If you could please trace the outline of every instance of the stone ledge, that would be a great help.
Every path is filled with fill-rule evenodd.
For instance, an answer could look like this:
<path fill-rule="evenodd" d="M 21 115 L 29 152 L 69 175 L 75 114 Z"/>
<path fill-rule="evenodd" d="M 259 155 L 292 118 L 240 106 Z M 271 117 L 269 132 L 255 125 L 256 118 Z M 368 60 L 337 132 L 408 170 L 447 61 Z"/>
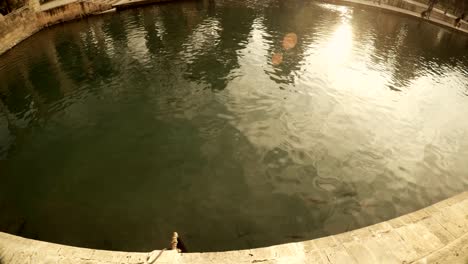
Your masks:
<path fill-rule="evenodd" d="M 299 263 L 347 264 L 354 263 L 437 263 L 464 264 L 468 263 L 468 191 L 453 197 L 412 213 L 387 221 L 352 231 L 332 236 L 301 242 L 278 245 L 262 248 L 234 251 L 202 253 L 179 253 L 170 250 L 145 253 L 109 251 L 73 247 L 23 238 L 0 232 L 0 264 L 31 263 L 79 263 L 96 264 L 127 263 L 132 264 L 157 263 L 202 264 L 211 263 L 224 264 L 257 263 L 263 264 L 280 263 L 290 264 Z"/>
<path fill-rule="evenodd" d="M 457 33 L 468 34 L 468 22 L 461 20 L 462 26 L 459 28 L 455 28 L 453 24 L 454 22 L 450 16 L 446 16 L 439 10 L 435 10 L 434 14 L 438 13 L 437 18 L 433 15 L 433 17 L 429 19 L 425 19 L 421 18 L 421 12 L 426 10 L 427 6 L 428 5 L 422 5 L 426 7 L 426 8 L 421 7 L 421 5 L 416 5 L 413 0 L 407 0 L 397 1 L 397 2 L 406 4 L 406 8 L 401 8 L 396 4 L 394 3 L 396 0 L 318 0 L 326 3 L 330 3 L 338 5 L 363 6 L 363 7 L 379 9 L 380 10 L 399 14 L 411 17 L 430 23 L 434 24 Z M 378 4 L 379 1 L 383 3 Z"/>
<path fill-rule="evenodd" d="M 84 0 L 63 0 L 53 6 L 46 8 L 40 7 L 41 10 L 38 11 L 27 6 L 13 12 L 3 17 L 0 21 L 0 55 L 1 55 L 21 42 L 43 29 L 56 24 L 81 18 L 87 16 L 101 13 L 112 8 L 112 0 L 96 0 L 92 1 Z"/>

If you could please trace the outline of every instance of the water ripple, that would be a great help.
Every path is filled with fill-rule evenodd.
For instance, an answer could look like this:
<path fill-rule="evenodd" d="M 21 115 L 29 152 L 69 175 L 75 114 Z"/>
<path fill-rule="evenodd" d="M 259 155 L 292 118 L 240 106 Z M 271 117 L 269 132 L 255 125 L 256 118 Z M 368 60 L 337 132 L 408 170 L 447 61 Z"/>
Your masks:
<path fill-rule="evenodd" d="M 466 52 L 466 38 L 413 19 L 351 7 L 305 1 L 255 0 L 174 2 L 95 17 L 42 31 L 0 58 L 0 156 L 1 166 L 0 205 L 9 219 L 0 214 L 0 230 L 49 241 L 95 248 L 144 251 L 167 245 L 163 235 L 178 230 L 193 251 L 241 249 L 315 238 L 357 228 L 408 213 L 468 188 L 468 123 L 463 121 L 468 113 L 468 64 Z M 10 219 L 25 225 L 24 231 L 10 226 Z"/>

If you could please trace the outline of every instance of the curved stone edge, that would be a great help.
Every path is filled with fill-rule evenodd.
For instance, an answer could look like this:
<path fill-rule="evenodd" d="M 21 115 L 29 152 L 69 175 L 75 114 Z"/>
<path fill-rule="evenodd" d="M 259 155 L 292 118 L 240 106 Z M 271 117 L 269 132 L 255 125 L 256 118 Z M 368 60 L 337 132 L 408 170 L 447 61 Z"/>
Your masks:
<path fill-rule="evenodd" d="M 0 23 L 0 56 L 2 55 L 20 43 L 43 29 L 47 28 L 54 25 L 79 19 L 89 16 L 102 14 L 112 9 L 112 0 L 74 0 L 61 5 L 54 6 L 48 9 L 38 10 L 30 6 L 26 6 L 15 11 L 1 18 Z"/>
<path fill-rule="evenodd" d="M 375 0 L 317 0 L 322 2 L 327 3 L 338 5 L 344 5 L 357 6 L 376 9 L 380 10 L 399 14 L 407 16 L 423 21 L 433 24 L 452 31 L 452 32 L 461 33 L 468 36 L 468 22 L 462 20 L 462 27 L 458 28 L 454 27 L 452 19 L 450 22 L 444 21 L 439 18 L 435 18 L 427 19 L 421 18 L 421 12 L 427 10 L 427 5 L 423 5 L 415 3 L 406 2 L 406 5 L 412 6 L 414 10 L 410 10 L 405 8 L 398 7 L 398 4 L 385 4 L 385 2 L 393 0 L 382 0 L 383 4 L 377 4 Z M 434 10 L 435 13 L 443 11 L 438 11 Z M 405 0 L 403 0 L 399 2 L 405 2 Z M 448 17 L 444 18 L 448 20 Z"/>
<path fill-rule="evenodd" d="M 123 252 L 88 249 L 32 240 L 0 232 L 0 264 L 29 263 L 76 263 L 80 264 L 145 263 L 164 263 L 195 264 L 218 263 L 228 264 L 251 263 L 269 264 L 274 263 L 315 263 L 319 264 L 352 263 L 437 263 L 464 264 L 468 263 L 468 191 L 412 213 L 387 221 L 356 230 L 332 236 L 301 242 L 292 243 L 254 249 L 222 252 L 200 253 L 178 253 L 172 250 L 162 251 L 158 250 L 147 253 Z"/>

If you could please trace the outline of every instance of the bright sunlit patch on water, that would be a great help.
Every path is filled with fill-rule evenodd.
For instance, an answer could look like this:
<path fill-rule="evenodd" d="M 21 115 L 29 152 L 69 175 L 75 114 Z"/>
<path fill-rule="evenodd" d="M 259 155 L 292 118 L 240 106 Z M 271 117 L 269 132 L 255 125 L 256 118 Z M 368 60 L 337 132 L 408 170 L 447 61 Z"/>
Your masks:
<path fill-rule="evenodd" d="M 329 58 L 328 61 L 334 67 L 347 61 L 352 50 L 353 43 L 352 34 L 352 27 L 347 23 L 343 23 L 336 28 L 331 38 L 328 42 L 325 50 L 325 55 Z"/>
<path fill-rule="evenodd" d="M 154 24 L 157 35 L 159 38 L 160 39 L 162 40 L 165 34 L 166 34 L 166 30 L 163 22 L 159 19 L 154 23 Z"/>
<path fill-rule="evenodd" d="M 133 58 L 139 61 L 140 63 L 145 64 L 147 63 L 150 57 L 146 39 L 145 40 L 145 35 L 144 31 L 140 28 L 132 28 L 127 30 L 127 34 L 131 36 L 131 38 L 129 38 L 129 45 L 128 45 L 130 53 L 132 54 Z"/>
<path fill-rule="evenodd" d="M 350 11 L 350 8 L 346 6 L 342 6 L 330 4 L 325 3 L 316 4 L 320 6 L 331 11 L 341 12 L 340 13 L 344 14 Z"/>

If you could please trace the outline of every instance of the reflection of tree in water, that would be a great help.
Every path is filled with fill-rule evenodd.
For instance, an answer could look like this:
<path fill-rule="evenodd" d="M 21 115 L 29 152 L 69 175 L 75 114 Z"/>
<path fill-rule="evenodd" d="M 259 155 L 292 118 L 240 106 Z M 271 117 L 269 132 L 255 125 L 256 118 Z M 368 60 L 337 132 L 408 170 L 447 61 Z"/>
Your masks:
<path fill-rule="evenodd" d="M 311 8 L 311 3 L 308 4 L 302 1 L 277 1 L 273 0 L 267 6 L 265 10 L 263 23 L 266 31 L 271 37 L 272 44 L 268 50 L 271 55 L 272 64 L 274 65 L 272 72 L 268 71 L 266 72 L 274 82 L 288 84 L 294 82 L 297 72 L 301 66 L 301 62 L 304 58 L 304 53 L 311 41 L 313 41 L 313 29 L 323 14 L 315 8 Z M 294 34 L 298 40 L 295 45 L 285 46 L 284 42 Z"/>
<path fill-rule="evenodd" d="M 391 84 L 389 84 L 390 89 L 399 90 L 408 85 L 409 81 L 417 77 L 416 74 L 419 74 L 415 70 L 417 66 L 417 62 L 412 60 L 412 56 L 407 58 L 408 54 L 412 54 L 413 50 L 405 46 L 408 33 L 408 27 L 404 21 L 395 19 L 387 19 L 388 14 L 379 13 L 375 19 L 375 24 L 378 30 L 374 30 L 374 36 L 373 37 L 375 50 L 372 59 L 375 63 L 381 63 L 391 65 L 392 77 Z M 356 11 L 355 15 L 357 22 L 360 16 L 368 16 L 368 13 L 364 12 L 363 13 Z M 353 27 L 359 29 L 360 25 L 357 24 Z"/>
<path fill-rule="evenodd" d="M 107 17 L 106 16 L 104 27 L 105 29 L 105 33 L 109 34 L 114 41 L 113 43 L 118 44 L 120 43 L 118 42 L 124 42 L 126 43 L 128 41 L 125 29 L 125 23 L 121 20 L 124 16 L 120 13 L 115 13 L 117 14 Z"/>
<path fill-rule="evenodd" d="M 240 6 L 226 4 L 216 12 L 210 11 L 210 14 L 216 13 L 213 19 L 219 21 L 219 29 L 212 29 L 219 32 L 219 38 L 217 43 L 206 48 L 209 49 L 193 54 L 187 67 L 186 78 L 196 82 L 203 82 L 209 85 L 212 90 L 220 90 L 224 89 L 231 78 L 231 72 L 235 69 L 239 67 L 237 55 L 238 51 L 245 47 L 255 16 L 254 10 Z M 208 10 L 213 8 L 213 2 L 208 2 Z"/>
<path fill-rule="evenodd" d="M 13 76 L 14 79 L 6 77 L 1 79 L 4 79 L 5 90 L 0 91 L 0 110 L 3 114 L 7 123 L 6 130 L 5 141 L 9 143 L 2 147 L 2 158 L 6 157 L 10 151 L 12 151 L 16 148 L 20 148 L 23 143 L 23 139 L 27 134 L 32 125 L 36 124 L 43 118 L 47 116 L 47 109 L 45 106 L 45 100 L 34 88 L 29 77 L 29 72 L 26 65 L 20 65 L 18 71 L 14 72 L 10 72 L 9 76 Z"/>
<path fill-rule="evenodd" d="M 161 24 L 160 19 L 160 13 L 159 9 L 155 8 L 147 8 L 143 10 L 143 24 L 146 32 L 145 36 L 146 40 L 146 45 L 149 51 L 153 56 L 158 57 L 160 56 L 161 52 L 164 47 L 163 39 L 165 32 L 164 25 Z"/>
<path fill-rule="evenodd" d="M 106 79 L 111 72 L 112 66 L 108 56 L 102 33 L 94 24 L 78 23 L 66 25 L 72 29 L 66 31 L 61 28 L 55 28 L 55 32 L 47 31 L 41 32 L 42 36 L 33 36 L 35 50 L 41 50 L 43 53 L 32 53 L 30 47 L 20 47 L 21 51 L 28 55 L 31 59 L 17 63 L 15 72 L 7 71 L 5 75 L 0 77 L 5 81 L 0 93 L 2 104 L 2 111 L 7 118 L 10 133 L 15 139 L 15 147 L 20 147 L 23 141 L 21 135 L 27 135 L 32 127 L 46 122 L 56 113 L 61 111 L 63 107 L 54 106 L 72 92 L 83 82 L 90 79 L 97 83 Z M 47 37 L 54 38 L 55 42 L 50 41 Z M 92 27 L 89 31 L 87 25 Z M 83 31 L 87 33 L 82 35 Z"/>
<path fill-rule="evenodd" d="M 183 48 L 182 45 L 186 37 L 191 31 L 187 25 L 188 21 L 187 16 L 183 9 L 181 5 L 173 4 L 168 4 L 168 5 L 160 7 L 158 12 L 161 20 L 165 28 L 164 41 L 164 47 L 168 54 L 176 54 Z"/>
<path fill-rule="evenodd" d="M 109 129 L 127 139 L 134 138 L 136 132 L 147 138 L 154 133 L 147 141 L 130 143 L 128 152 L 143 148 L 156 149 L 167 146 L 166 155 L 147 157 L 126 161 L 126 167 L 113 166 L 109 167 L 99 163 L 83 166 L 78 171 L 49 175 L 39 162 L 30 162 L 28 167 L 23 167 L 17 174 L 28 175 L 30 170 L 36 170 L 36 177 L 32 178 L 24 192 L 30 192 L 38 200 L 44 203 L 41 215 L 47 220 L 46 227 L 52 229 L 46 234 L 40 234 L 40 238 L 73 244 L 81 239 L 83 235 L 72 234 L 66 238 L 57 234 L 71 226 L 98 235 L 81 241 L 91 247 L 124 249 L 136 234 L 140 237 L 131 246 L 140 250 L 165 244 L 163 232 L 177 228 L 188 236 L 188 241 L 204 249 L 225 249 L 226 244 L 239 248 L 294 241 L 324 234 L 314 229 L 323 224 L 323 218 L 329 215 L 327 202 L 309 197 L 309 202 L 320 209 L 312 211 L 296 197 L 281 193 L 274 194 L 275 199 L 268 199 L 272 189 L 254 182 L 246 183 L 244 179 L 267 175 L 276 178 L 272 181 L 295 184 L 271 168 L 267 169 L 258 166 L 254 148 L 241 134 L 236 142 L 227 139 L 239 132 L 227 124 L 207 141 L 196 136 L 204 117 L 202 113 L 190 122 L 178 122 L 173 118 L 155 119 L 143 104 L 135 116 L 132 107 L 118 109 L 124 115 L 129 112 L 124 126 L 120 123 L 113 123 Z M 90 31 L 72 36 L 62 32 L 56 40 L 57 60 L 51 55 L 48 63 L 37 64 L 52 72 L 61 67 L 69 78 L 69 84 L 74 88 L 89 80 L 88 86 L 104 88 L 106 77 L 127 74 L 114 65 L 121 62 L 118 57 L 127 52 L 125 36 L 114 38 L 114 48 L 122 51 L 110 56 L 102 39 L 109 35 L 108 23 L 103 23 L 103 33 L 93 25 Z M 198 54 L 188 69 L 196 73 L 213 88 L 224 88 L 227 82 L 226 78 L 238 65 L 237 53 L 246 43 L 254 16 L 252 10 L 239 10 L 227 7 L 216 16 L 222 28 L 230 32 L 220 34 L 220 42 L 209 50 L 212 54 Z M 173 77 L 178 75 L 177 66 L 170 70 L 163 69 L 172 62 L 176 64 L 181 60 L 178 55 L 190 31 L 182 27 L 180 36 L 174 37 L 167 34 L 162 38 L 156 35 L 153 20 L 144 13 L 142 20 L 126 17 L 143 23 L 148 34 L 146 45 L 157 61 L 164 52 L 171 52 L 176 55 L 163 56 L 156 69 L 162 76 L 167 71 Z M 70 166 L 69 155 L 81 155 L 96 161 L 112 152 L 111 159 L 127 153 L 114 146 L 118 143 L 106 136 L 96 143 L 73 145 L 73 151 L 60 157 L 62 167 Z M 42 77 L 36 66 L 32 66 L 32 77 L 35 83 L 31 88 L 37 92 L 46 107 L 44 119 L 50 118 L 47 107 L 59 101 L 66 91 L 62 91 L 61 80 L 47 79 L 42 83 L 51 84 L 51 91 L 47 90 L 37 82 Z M 200 59 L 216 60 L 216 53 L 222 56 L 221 69 L 210 76 L 203 72 Z M 99 218 L 89 217 L 90 210 L 100 211 L 99 204 L 88 204 L 87 198 L 106 202 L 109 206 L 108 214 Z M 173 97 L 176 101 L 187 89 L 178 87 L 160 96 L 166 99 Z M 170 32 L 177 31 L 176 22 L 164 15 L 161 23 Z M 70 144 L 68 137 L 58 137 L 47 147 L 58 148 Z M 171 149 L 165 140 L 169 136 L 180 141 L 185 148 Z M 86 105 L 90 119 L 106 116 L 91 105 Z M 246 24 L 238 28 L 234 25 L 238 17 L 231 13 L 243 12 Z M 137 195 L 146 193 L 164 196 L 168 199 L 160 204 L 150 197 Z M 140 71 L 143 67 L 140 61 L 129 58 L 124 66 L 131 65 Z M 271 153 L 264 157 L 272 164 L 285 153 Z M 60 158 L 50 152 L 42 161 L 49 165 Z M 172 114 L 180 110 L 176 104 L 167 104 L 165 110 Z M 195 216 L 190 226 L 178 216 L 182 214 Z M 74 128 L 61 123 L 65 130 L 64 135 L 75 135 Z M 88 195 L 66 191 L 72 187 L 85 190 Z M 315 168 L 308 167 L 301 176 L 315 174 Z M 57 186 L 63 186 L 64 193 L 48 191 Z M 122 226 L 133 226 L 132 235 L 122 230 Z M 327 179 L 318 182 L 319 186 L 334 185 Z M 198 197 L 199 205 L 193 207 L 193 201 L 184 197 Z M 283 214 L 292 211 L 305 212 L 302 216 Z M 34 226 L 26 231 L 26 236 L 34 236 Z M 119 216 L 121 208 L 125 208 L 128 218 Z M 88 171 L 102 172 L 100 176 L 95 178 Z M 165 212 L 165 219 L 176 219 L 171 222 L 163 220 L 159 212 Z M 77 109 L 66 104 L 68 112 L 74 113 Z M 129 185 L 139 188 L 137 194 L 129 189 Z M 224 232 L 212 233 L 213 229 L 228 229 Z M 156 78 L 140 72 L 141 78 Z M 328 191 L 316 189 L 316 195 L 323 194 Z M 178 190 L 185 195 L 174 195 L 173 189 Z M 150 160 L 153 168 L 160 168 L 157 172 L 148 167 Z M 30 91 L 18 96 L 22 101 Z M 150 214 L 144 219 L 131 217 Z M 102 192 L 102 186 L 108 186 L 109 191 Z M 135 179 L 145 184 L 135 186 Z M 124 98 L 125 94 L 116 94 L 116 98 Z M 212 113 L 207 113 L 206 118 L 213 119 Z M 30 102 L 24 102 L 24 107 L 31 106 Z M 288 170 L 281 162 L 281 170 Z M 196 28 L 197 23 L 192 21 L 192 28 Z M 153 120 L 149 123 L 144 123 L 140 120 Z M 134 177 L 125 177 L 121 175 L 139 175 Z M 191 103 L 199 99 L 191 97 Z M 199 184 L 193 184 L 194 176 Z M 103 60 L 103 65 L 98 63 L 99 58 Z M 46 218 L 60 213 L 52 219 Z M 205 223 L 219 223 L 214 226 Z M 205 240 L 209 232 L 210 240 Z M 254 196 L 252 192 L 261 193 Z"/>
<path fill-rule="evenodd" d="M 8 156 L 8 153 L 15 140 L 18 128 L 15 123 L 14 119 L 12 120 L 11 114 L 8 109 L 3 102 L 3 97 L 0 101 L 0 131 L 1 135 L 0 142 L 0 161 L 4 159 Z"/>
<path fill-rule="evenodd" d="M 10 154 L 21 150 L 27 142 L 27 139 L 32 125 L 37 125 L 37 117 L 43 116 L 47 111 L 43 107 L 43 101 L 33 89 L 33 87 L 28 79 L 28 72 L 25 66 L 20 66 L 4 75 L 0 73 L 3 86 L 0 92 L 0 168 L 0 173 L 3 177 L 1 186 L 6 186 L 9 190 L 15 189 L 15 185 L 11 183 L 16 181 L 17 177 L 8 169 L 6 162 Z M 0 214 L 0 231 L 6 232 L 14 234 L 25 235 L 25 230 L 26 222 L 15 202 L 8 199 L 8 192 L 2 190 L 0 193 L 0 211 L 5 213 Z"/>
<path fill-rule="evenodd" d="M 339 232 L 369 224 L 379 216 L 382 221 L 415 205 L 400 205 L 394 196 L 375 198 L 375 186 L 385 187 L 396 178 L 393 171 L 382 171 L 381 157 L 363 158 L 364 154 L 339 158 L 328 152 L 330 145 L 305 143 L 306 152 L 294 144 L 295 138 L 282 138 L 281 130 L 276 134 L 279 144 L 262 148 L 235 127 L 236 114 L 244 114 L 245 124 L 253 126 L 259 123 L 246 108 L 248 96 L 192 90 L 205 88 L 224 89 L 232 76 L 244 61 L 239 54 L 250 39 L 254 21 L 259 21 L 257 31 L 266 31 L 260 41 L 268 44 L 268 55 L 281 50 L 282 60 L 266 78 L 268 85 L 276 87 L 270 79 L 283 84 L 293 83 L 304 59 L 307 47 L 314 42 L 315 27 L 334 26 L 341 18 L 335 13 L 313 8 L 299 1 L 250 1 L 247 9 L 238 1 L 216 2 L 208 0 L 144 8 L 71 25 L 73 30 L 62 32 L 56 29 L 53 45 L 40 47 L 46 49 L 44 58 L 38 57 L 11 73 L 15 77 L 0 76 L 4 80 L 0 94 L 2 110 L 10 140 L 19 145 L 35 125 L 34 120 L 50 120 L 64 110 L 67 116 L 49 123 L 53 131 L 62 131 L 63 135 L 36 148 L 36 153 L 72 145 L 73 151 L 54 152 L 24 166 L 18 162 L 14 167 L 28 185 L 18 189 L 44 203 L 41 217 L 52 231 L 42 237 L 70 243 L 80 243 L 95 247 L 122 249 L 150 249 L 166 245 L 164 234 L 175 229 L 186 236 L 189 248 L 212 249 L 241 248 L 295 241 Z M 372 58 L 378 63 L 388 63 L 395 69 L 392 77 L 405 83 L 417 78 L 422 62 L 411 65 L 403 60 L 414 52 L 441 66 L 448 62 L 465 63 L 455 59 L 464 43 L 450 34 L 441 34 L 439 42 L 421 43 L 413 33 L 413 26 L 379 19 L 376 32 L 359 24 L 368 18 L 355 10 L 353 34 L 358 44 L 370 34 L 378 34 L 370 41 L 378 54 Z M 288 105 L 272 104 L 275 110 L 293 113 L 283 117 L 288 125 L 295 118 L 304 138 L 320 124 L 300 124 L 318 117 L 302 115 L 327 108 L 307 99 L 300 108 L 298 100 Z M 86 127 L 68 126 L 88 117 L 90 127 L 100 122 L 99 118 L 112 121 L 97 129 L 97 139 L 73 145 L 70 137 L 86 131 Z M 367 176 L 375 176 L 366 182 L 352 181 L 333 170 L 339 167 L 348 172 L 358 168 Z M 234 113 L 217 100 L 223 96 L 238 97 L 238 112 Z M 54 164 L 61 159 L 61 166 L 70 169 L 56 174 L 40 166 Z M 408 201 L 419 194 L 418 186 L 410 185 L 402 196 Z M 26 228 L 16 227 L 14 232 L 36 235 L 26 222 Z M 454 51 L 439 51 L 447 43 L 458 43 Z M 65 239 L 62 234 L 76 224 L 80 227 Z M 96 218 L 90 216 L 103 210 L 102 204 L 107 204 L 106 213 Z M 425 34 L 429 40 L 435 34 L 430 27 Z M 75 89 L 83 89 L 82 97 L 74 97 Z M 94 234 L 84 240 L 80 230 Z M 126 100 L 127 104 L 115 104 L 113 100 Z M 320 25 L 323 15 L 330 24 Z M 144 56 L 134 57 L 132 52 L 141 52 Z M 189 224 L 180 215 L 191 217 Z M 83 156 L 87 159 L 73 168 Z M 41 76 L 49 71 L 55 76 Z M 85 194 L 70 190 L 85 190 Z M 407 75 L 402 69 L 414 72 Z M 286 35 L 288 44 L 282 43 Z M 416 50 L 422 44 L 423 51 Z"/>
<path fill-rule="evenodd" d="M 86 80 L 91 79 L 97 82 L 109 77 L 112 71 L 115 66 L 111 63 L 108 52 L 108 48 L 105 43 L 105 34 L 102 30 L 101 26 L 106 26 L 101 24 L 98 26 L 94 23 L 79 23 L 70 25 L 71 30 L 63 31 L 56 34 L 56 52 L 59 59 L 60 66 L 70 77 L 74 81 L 74 85 L 78 85 Z M 120 38 L 116 38 L 116 42 L 120 41 Z M 116 19 L 111 19 L 115 23 Z"/>
<path fill-rule="evenodd" d="M 86 73 L 89 71 L 88 64 L 83 61 L 88 59 L 84 58 L 83 49 L 81 45 L 81 40 L 79 35 L 79 31 L 72 30 L 74 31 L 63 32 L 56 37 L 63 41 L 58 41 L 56 47 L 57 52 L 59 59 L 59 61 L 64 69 L 71 74 L 70 75 L 74 82 L 79 83 L 84 81 L 88 78 Z"/>

